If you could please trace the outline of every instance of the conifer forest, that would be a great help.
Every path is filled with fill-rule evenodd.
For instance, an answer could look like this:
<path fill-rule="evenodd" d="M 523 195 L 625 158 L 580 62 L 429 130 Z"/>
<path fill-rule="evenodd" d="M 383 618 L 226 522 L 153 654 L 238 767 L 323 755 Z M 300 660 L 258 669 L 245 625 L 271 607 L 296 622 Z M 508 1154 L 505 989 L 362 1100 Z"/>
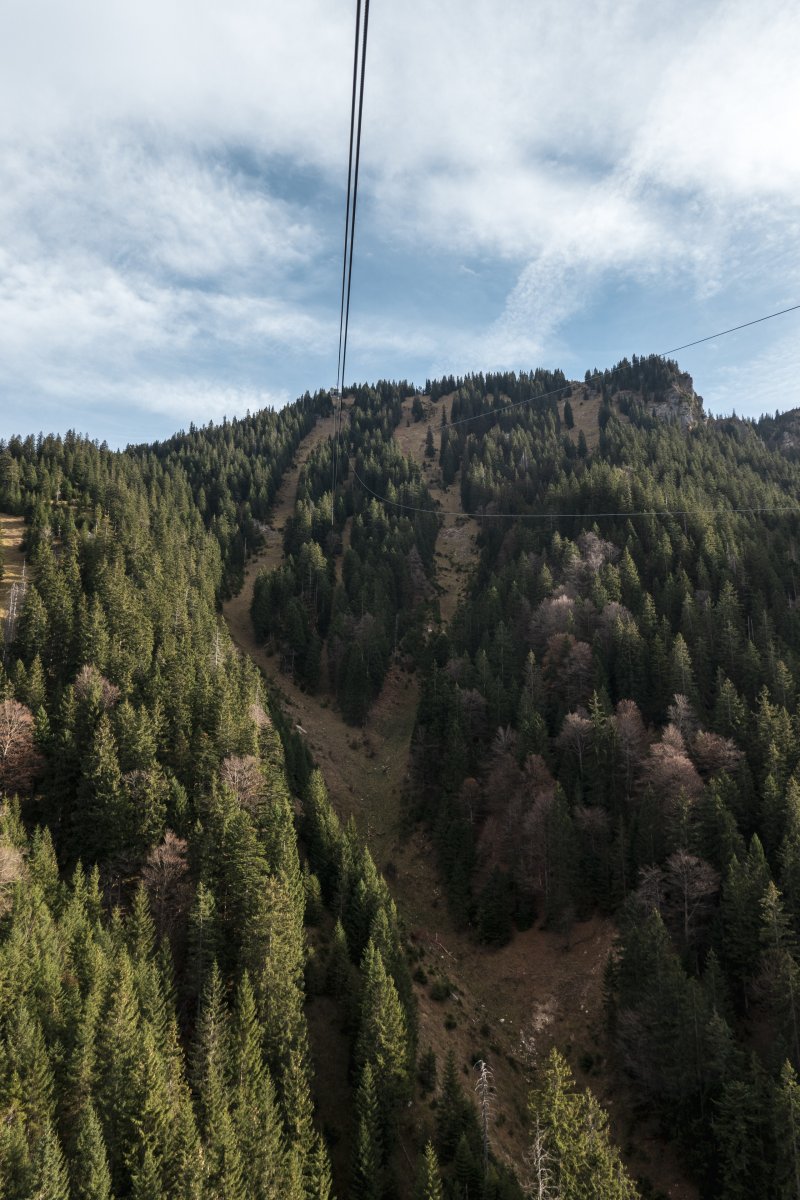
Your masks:
<path fill-rule="evenodd" d="M 0 515 L 5 533 L 0 578 L 0 1200 L 595 1200 L 800 1198 L 800 468 L 794 435 L 797 416 L 711 418 L 675 361 L 634 357 L 570 382 L 560 371 L 487 374 L 321 391 L 290 404 L 117 452 L 79 435 L 13 437 L 0 444 Z M 589 930 L 607 931 L 579 1033 L 558 1024 L 560 994 L 549 1018 L 508 1032 L 505 1010 L 509 955 L 524 964 L 532 1015 L 547 953 L 580 975 Z M 384 765 L 364 751 L 390 694 L 408 717 Z M 333 761 L 356 745 L 365 776 L 343 785 Z M 497 1004 L 473 1020 L 466 964 Z M 392 780 L 399 780 L 391 846 L 384 836 Z M 238 597 L 247 639 L 228 618 Z"/>

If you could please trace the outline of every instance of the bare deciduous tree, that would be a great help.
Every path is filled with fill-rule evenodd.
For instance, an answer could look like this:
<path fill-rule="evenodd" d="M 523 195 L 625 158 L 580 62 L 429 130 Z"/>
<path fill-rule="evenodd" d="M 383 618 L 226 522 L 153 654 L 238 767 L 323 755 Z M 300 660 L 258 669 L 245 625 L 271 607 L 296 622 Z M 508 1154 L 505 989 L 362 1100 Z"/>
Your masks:
<path fill-rule="evenodd" d="M 222 783 L 235 794 L 241 806 L 250 812 L 255 811 L 264 792 L 265 781 L 259 767 L 258 759 L 254 755 L 240 756 L 230 755 L 223 760 L 220 774 Z"/>
<path fill-rule="evenodd" d="M 0 916 L 9 910 L 13 885 L 23 877 L 25 869 L 23 855 L 18 848 L 3 841 L 0 845 Z"/>
<path fill-rule="evenodd" d="M 696 949 L 713 916 L 720 883 L 719 874 L 707 861 L 684 850 L 678 850 L 669 857 L 664 868 L 652 865 L 641 870 L 637 896 L 648 909 L 653 908 L 658 910 L 671 934 L 683 951 Z"/>
<path fill-rule="evenodd" d="M 702 776 L 709 776 L 720 771 L 728 773 L 736 771 L 744 759 L 743 752 L 738 748 L 733 740 L 710 732 L 701 731 L 696 735 L 691 744 L 692 755 Z"/>
<path fill-rule="evenodd" d="M 475 1088 L 478 1097 L 481 1114 L 483 1153 L 483 1162 L 484 1178 L 488 1176 L 489 1147 L 489 1128 L 493 1110 L 495 1092 L 493 1071 L 484 1060 L 480 1060 L 476 1065 L 478 1076 Z"/>
<path fill-rule="evenodd" d="M 573 627 L 575 620 L 575 600 L 564 591 L 543 600 L 536 609 L 531 620 L 529 633 L 531 642 L 539 654 L 553 635 L 567 632 Z"/>
<path fill-rule="evenodd" d="M 179 837 L 171 830 L 167 830 L 163 842 L 152 849 L 142 869 L 142 880 L 147 891 L 154 920 L 160 935 L 172 933 L 181 920 L 188 908 L 191 896 L 191 888 L 188 876 L 187 853 L 187 842 Z"/>
<path fill-rule="evenodd" d="M 679 730 L 685 743 L 688 743 L 697 731 L 699 723 L 697 717 L 687 696 L 683 694 L 678 693 L 673 696 L 673 702 L 668 709 L 668 722 Z"/>
<path fill-rule="evenodd" d="M 583 779 L 583 772 L 584 756 L 591 742 L 592 730 L 592 723 L 585 711 L 580 708 L 576 711 L 569 713 L 564 719 L 557 743 L 563 748 L 575 755 L 578 763 L 579 775 Z"/>
<path fill-rule="evenodd" d="M 648 746 L 648 737 L 646 728 L 638 706 L 633 700 L 625 699 L 617 702 L 613 723 L 618 746 L 625 771 L 626 793 L 630 795 L 635 775 L 646 754 Z"/>
<path fill-rule="evenodd" d="M 528 1169 L 528 1177 L 525 1184 L 525 1194 L 533 1200 L 560 1200 L 560 1190 L 556 1183 L 553 1169 L 554 1157 L 550 1151 L 548 1132 L 542 1126 L 538 1113 L 534 1120 L 530 1147 L 523 1158 Z"/>
<path fill-rule="evenodd" d="M 682 791 L 690 802 L 699 796 L 703 787 L 702 781 L 687 753 L 683 737 L 675 725 L 667 725 L 662 734 L 661 740 L 650 747 L 648 758 L 644 764 L 644 782 L 650 784 L 658 797 L 668 802 L 676 799 Z"/>
<path fill-rule="evenodd" d="M 33 715 L 26 706 L 13 699 L 7 698 L 0 705 L 0 792 L 9 793 L 29 791 L 44 766 L 43 760 L 36 747 Z"/>
<path fill-rule="evenodd" d="M 82 667 L 77 676 L 74 683 L 75 693 L 78 699 L 87 700 L 93 693 L 98 692 L 100 703 L 107 712 L 118 702 L 120 695 L 120 689 L 97 670 L 94 666 L 89 664 Z"/>

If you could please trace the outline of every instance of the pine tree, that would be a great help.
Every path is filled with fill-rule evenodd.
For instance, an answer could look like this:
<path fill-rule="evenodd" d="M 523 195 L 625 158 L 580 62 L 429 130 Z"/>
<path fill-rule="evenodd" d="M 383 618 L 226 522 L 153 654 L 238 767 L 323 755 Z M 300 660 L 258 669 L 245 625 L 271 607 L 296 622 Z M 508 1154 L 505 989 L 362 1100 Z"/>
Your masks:
<path fill-rule="evenodd" d="M 122 1191 L 126 1185 L 128 1156 L 137 1142 L 137 1124 L 139 1116 L 135 1081 L 140 1062 L 140 1017 L 130 959 L 125 950 L 120 950 L 110 979 L 107 1005 L 99 1020 L 97 1046 L 97 1061 L 103 1064 L 103 1070 L 98 1075 L 96 1102 L 98 1112 L 102 1114 L 105 1141 L 114 1192 Z"/>
<path fill-rule="evenodd" d="M 231 1115 L 228 1080 L 230 1057 L 229 1020 L 224 1001 L 222 979 L 215 962 L 204 986 L 199 1008 L 193 1052 L 193 1079 L 201 1115 L 200 1123 L 205 1149 L 205 1186 L 207 1195 L 217 1200 L 246 1200 L 242 1161 Z"/>
<path fill-rule="evenodd" d="M 800 1065 L 800 969 L 796 960 L 796 940 L 782 905 L 780 894 L 774 883 L 770 881 L 760 902 L 761 925 L 760 936 L 762 947 L 762 980 L 767 993 L 779 1036 L 786 1039 L 789 1054 L 794 1064 Z"/>
<path fill-rule="evenodd" d="M 27 1002 L 23 999 L 18 1005 L 16 1013 L 9 1013 L 10 1032 L 8 1036 L 6 1053 L 7 1059 L 13 1070 L 21 1096 L 29 1136 L 37 1136 L 55 1118 L 54 1101 L 54 1079 L 41 1022 L 32 1015 Z"/>
<path fill-rule="evenodd" d="M 31 1177 L 31 1190 L 27 1194 L 39 1200 L 70 1200 L 69 1181 L 65 1160 L 58 1137 L 51 1123 L 48 1120 L 39 1138 L 33 1154 Z"/>
<path fill-rule="evenodd" d="M 346 935 L 340 918 L 336 919 L 326 972 L 326 978 L 327 986 L 333 996 L 343 1004 L 348 1013 L 352 1002 L 352 984 L 351 980 L 352 970 Z"/>
<path fill-rule="evenodd" d="M 257 913 L 258 933 L 265 952 L 258 956 L 258 973 L 254 978 L 260 1020 L 263 1025 L 267 1060 L 271 1069 L 276 1072 L 287 1060 L 287 1052 L 302 1035 L 304 1025 L 303 1010 L 303 976 L 306 948 L 303 920 L 304 910 L 301 880 L 298 892 L 284 876 L 269 876 L 264 880 Z"/>
<path fill-rule="evenodd" d="M 356 1063 L 362 1068 L 369 1062 L 372 1066 L 382 1110 L 382 1128 L 384 1139 L 389 1138 L 396 1107 L 408 1094 L 410 1083 L 411 1050 L 406 1021 L 394 983 L 387 973 L 380 953 L 371 941 L 367 945 L 362 963 L 362 989 L 359 1030 L 356 1046 Z"/>
<path fill-rule="evenodd" d="M 787 910 L 793 919 L 796 930 L 800 931 L 800 790 L 790 781 L 786 797 L 786 830 L 778 853 L 779 871 L 779 878 Z"/>
<path fill-rule="evenodd" d="M 270 1196 L 279 1188 L 283 1174 L 285 1150 L 281 1122 L 273 1083 L 263 1059 L 262 1032 L 258 1021 L 255 999 L 249 979 L 245 973 L 238 988 L 231 1034 L 230 1060 L 231 1066 L 231 1111 L 234 1128 L 248 1180 L 261 1182 L 251 1189 L 253 1197 Z"/>
<path fill-rule="evenodd" d="M 124 848 L 123 839 L 125 828 L 122 793 L 122 781 L 111 724 L 107 714 L 103 713 L 91 741 L 79 790 L 74 843 L 76 851 L 90 861 L 112 856 Z"/>
<path fill-rule="evenodd" d="M 769 870 L 759 838 L 754 834 L 745 860 L 741 862 L 734 856 L 722 889 L 721 911 L 723 956 L 730 977 L 739 983 L 741 996 L 746 1006 L 748 1002 L 748 981 L 752 976 L 754 964 L 758 961 L 760 937 L 759 903 L 770 881 Z"/>
<path fill-rule="evenodd" d="M 355 1101 L 355 1122 L 356 1134 L 354 1146 L 351 1194 L 354 1200 L 380 1200 L 382 1193 L 383 1142 L 380 1109 L 373 1070 L 368 1061 L 362 1071 Z"/>
<path fill-rule="evenodd" d="M 168 1200 L 162 1189 L 161 1176 L 152 1148 L 147 1144 L 141 1153 L 139 1160 L 132 1169 L 131 1176 L 131 1200 Z"/>
<path fill-rule="evenodd" d="M 432 1143 L 428 1141 L 425 1147 L 419 1170 L 419 1176 L 415 1200 L 443 1200 L 442 1184 L 436 1152 Z"/>
<path fill-rule="evenodd" d="M 800 1195 L 800 1085 L 795 1071 L 789 1063 L 785 1062 L 781 1070 L 779 1083 L 775 1093 L 773 1116 L 774 1132 L 774 1142 L 776 1149 L 774 1195 L 777 1200 L 797 1200 Z"/>
<path fill-rule="evenodd" d="M 201 880 L 198 884 L 194 901 L 189 918 L 188 933 L 188 954 L 187 973 L 190 983 L 192 994 L 199 997 L 201 993 L 204 981 L 208 976 L 216 960 L 220 942 L 215 899 L 213 891 Z"/>
<path fill-rule="evenodd" d="M 314 1130 L 313 1125 L 313 1102 L 310 1090 L 307 1040 L 304 1033 L 291 1048 L 281 1082 L 283 1113 L 289 1149 L 292 1154 L 299 1155 L 304 1178 L 308 1171 L 313 1151 Z"/>
<path fill-rule="evenodd" d="M 747 1072 L 731 1079 L 724 1086 L 717 1102 L 713 1125 L 722 1196 L 727 1200 L 747 1200 L 756 1195 L 765 1194 L 764 1183 L 769 1177 L 769 1151 L 766 1144 L 768 1134 L 767 1121 L 771 1114 L 767 1081 L 760 1065 L 753 1059 Z"/>
<path fill-rule="evenodd" d="M 450 1050 L 446 1059 L 436 1116 L 438 1152 L 443 1163 L 451 1162 L 462 1133 L 469 1128 L 476 1130 L 475 1116 L 474 1111 L 465 1096 L 459 1081 L 454 1051 Z"/>
<path fill-rule="evenodd" d="M 540 1081 L 531 1098 L 530 1107 L 533 1125 L 546 1131 L 552 1160 L 552 1172 L 559 1195 L 572 1200 L 635 1200 L 636 1190 L 621 1162 L 618 1152 L 611 1142 L 608 1133 L 608 1119 L 591 1092 L 575 1093 L 573 1077 L 567 1063 L 554 1047 L 545 1063 Z"/>
<path fill-rule="evenodd" d="M 324 1140 L 319 1134 L 315 1134 L 314 1141 L 314 1146 L 309 1165 L 306 1178 L 308 1200 L 334 1200 L 330 1158 Z"/>
<path fill-rule="evenodd" d="M 354 1161 L 349 1195 L 355 1200 L 381 1200 L 382 1190 L 380 1179 L 381 1173 L 369 1132 L 363 1120 L 358 1120 L 353 1155 Z"/>
<path fill-rule="evenodd" d="M 111 1200 L 111 1179 L 101 1126 L 91 1102 L 87 1101 L 80 1118 L 72 1163 L 72 1187 L 74 1200 Z"/>

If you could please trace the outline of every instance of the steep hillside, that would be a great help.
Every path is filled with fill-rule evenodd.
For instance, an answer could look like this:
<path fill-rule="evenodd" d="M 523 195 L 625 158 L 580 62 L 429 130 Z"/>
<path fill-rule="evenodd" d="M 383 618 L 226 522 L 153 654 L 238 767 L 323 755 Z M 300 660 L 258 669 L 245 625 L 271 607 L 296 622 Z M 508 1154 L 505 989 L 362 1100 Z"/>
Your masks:
<path fill-rule="evenodd" d="M 6 627 L 0 671 L 0 1188 L 4 1197 L 184 1197 L 188 1200 L 331 1197 L 330 1135 L 361 1151 L 335 1166 L 341 1196 L 359 1170 L 372 1188 L 391 1183 L 397 1123 L 413 1086 L 416 1018 L 396 911 L 356 832 L 342 828 L 306 758 L 285 761 L 279 709 L 271 709 L 256 668 L 232 646 L 215 610 L 236 541 L 194 495 L 184 465 L 153 452 L 114 454 L 70 433 L 67 438 L 15 439 L 0 448 L 0 505 L 23 515 L 29 568 L 15 628 Z M 328 1132 L 315 1105 L 315 1054 L 324 1053 L 325 1078 L 352 1089 L 356 1105 Z M 273 421 L 238 424 L 238 433 L 269 429 L 278 454 L 300 443 L 303 423 L 291 410 Z M 347 1032 L 336 1058 L 316 1036 L 315 998 L 319 993 Z M 369 1108 L 375 1144 L 357 1141 L 365 1106 Z M 214 435 L 208 455 L 224 469 L 227 453 Z M 300 792 L 304 798 L 302 846 L 295 825 Z"/>
<path fill-rule="evenodd" d="M 336 441 L 329 395 L 115 455 L 77 437 L 15 440 L 0 448 L 0 508 L 25 522 L 26 584 L 0 669 L 0 1116 L 0 1176 L 9 1196 L 77 1194 L 328 1197 L 332 1173 L 339 1196 L 412 1196 L 418 1169 L 430 1195 L 517 1200 L 536 1172 L 563 1196 L 633 1197 L 596 1100 L 572 1084 L 589 1082 L 604 1104 L 632 1175 L 669 1196 L 793 1195 L 799 1123 L 800 762 L 798 758 L 800 631 L 795 580 L 800 468 L 748 422 L 706 420 L 689 378 L 663 359 L 634 359 L 571 384 L 560 372 L 508 373 L 354 389 Z M 480 1061 L 494 1072 L 486 1160 L 476 1088 Z"/>
<path fill-rule="evenodd" d="M 247 571 L 244 591 L 224 608 L 235 641 L 248 650 L 276 688 L 322 768 L 337 812 L 355 817 L 378 862 L 384 866 L 419 959 L 417 978 L 421 1049 L 428 1039 L 441 1058 L 451 1045 L 466 1070 L 480 1047 L 495 1070 L 497 1093 L 497 1149 L 519 1164 L 528 1135 L 525 1105 L 535 1070 L 553 1043 L 566 1047 L 578 1074 L 613 1100 L 611 1078 L 597 1066 L 607 1058 L 601 985 L 614 931 L 608 919 L 581 925 L 573 937 L 542 928 L 529 931 L 512 946 L 487 953 L 468 931 L 454 926 L 427 834 L 419 830 L 407 836 L 407 804 L 403 800 L 418 690 L 415 674 L 402 666 L 402 647 L 358 733 L 348 731 L 323 678 L 316 696 L 291 675 L 286 654 L 256 644 L 242 617 L 260 571 L 277 569 L 275 535 Z M 430 458 L 428 428 L 440 430 L 443 410 L 448 420 L 455 393 L 441 398 L 407 396 L 398 408 L 392 436 L 402 452 L 417 463 L 431 505 L 441 505 L 444 514 L 436 545 L 433 577 L 440 616 L 447 622 L 464 598 L 478 564 L 478 522 L 460 515 L 458 478 L 445 485 L 441 463 Z M 636 1171 L 650 1174 L 675 1197 L 694 1195 L 661 1144 L 651 1158 L 646 1144 L 653 1131 L 639 1124 L 630 1147 Z M 273 526 L 284 534 L 291 509 L 289 490 L 282 488 Z M 582 415 L 588 430 L 590 412 L 594 418 L 596 443 L 600 395 L 586 391 Z M 305 467 L 320 448 L 316 434 L 302 445 L 297 462 Z M 614 1118 L 620 1137 L 628 1140 L 632 1127 L 628 1118 Z M 333 578 L 340 579 L 336 542 L 332 540 Z M 348 500 L 342 510 L 345 544 L 350 521 Z M 320 471 L 320 504 L 330 475 Z M 499 992 L 505 997 L 505 1011 L 499 1014 L 495 1000 Z M 359 482 L 348 479 L 344 487 L 356 489 Z"/>
<path fill-rule="evenodd" d="M 422 1030 L 437 1022 L 434 995 L 456 1007 L 442 1018 L 454 1033 L 491 1023 L 480 1020 L 482 998 L 504 994 L 521 1028 L 569 1046 L 581 1065 L 625 1116 L 615 1127 L 639 1157 L 636 1168 L 673 1194 L 691 1194 L 663 1150 L 646 1151 L 646 1138 L 664 1135 L 687 1156 L 704 1195 L 727 1194 L 735 1167 L 729 1132 L 741 1109 L 740 1097 L 761 1086 L 769 1100 L 751 1113 L 765 1155 L 742 1167 L 754 1187 L 772 1189 L 783 1170 L 780 1129 L 792 1098 L 799 1048 L 793 1042 L 796 763 L 791 732 L 797 719 L 793 680 L 800 648 L 792 577 L 800 475 L 740 422 L 706 423 L 689 378 L 661 360 L 632 360 L 581 384 L 542 374 L 434 381 L 425 395 L 369 397 L 343 439 L 354 469 L 328 509 L 351 557 L 341 574 L 337 539 L 326 532 L 317 577 L 328 580 L 330 612 L 355 601 L 370 613 L 358 564 L 369 561 L 370 547 L 390 536 L 406 539 L 406 564 L 420 511 L 442 512 L 433 555 L 419 556 L 438 597 L 414 583 L 418 616 L 395 640 L 396 659 L 420 683 L 406 809 L 421 822 L 408 842 L 391 847 L 393 887 L 426 956 L 420 975 Z M 590 956 L 580 988 L 571 952 L 529 984 L 522 946 L 553 963 L 543 948 L 574 936 Z M 302 621 L 265 626 L 278 672 L 293 674 Z M 306 483 L 300 513 L 310 532 L 324 527 L 326 464 Z M 461 528 L 462 577 L 439 582 L 442 528 Z M 323 670 L 303 686 L 318 691 L 331 731 L 318 743 L 323 754 L 335 735 L 334 703 L 340 698 Z M 369 833 L 396 813 L 386 796 L 356 806 Z M 354 811 L 347 794 L 363 797 L 354 757 L 343 775 L 336 803 Z M 310 575 L 291 574 L 284 596 L 308 612 Z M 451 598 L 446 631 L 438 624 L 436 599 Z M 429 848 L 436 847 L 439 879 L 430 873 Z M 306 699 L 302 721 L 320 729 Z M 515 1096 L 511 1079 L 499 1081 L 507 1097 Z M 413 461 L 394 457 L 388 438 Z"/>
<path fill-rule="evenodd" d="M 457 391 L 442 469 L 459 474 L 462 505 L 481 513 L 480 563 L 468 595 L 423 673 L 421 701 L 413 747 L 410 796 L 435 842 L 452 914 L 488 945 L 512 944 L 533 923 L 568 931 L 592 912 L 614 914 L 619 930 L 612 968 L 605 975 L 614 1069 L 606 1078 L 615 1090 L 628 1078 L 641 1111 L 657 1112 L 664 1132 L 685 1150 L 705 1195 L 727 1194 L 738 1171 L 767 1193 L 779 1187 L 782 1119 L 794 1093 L 799 1048 L 793 1039 L 796 917 L 793 869 L 796 829 L 795 678 L 800 640 L 793 579 L 800 475 L 783 456 L 769 453 L 750 427 L 738 422 L 705 423 L 689 379 L 668 364 L 636 359 L 596 378 L 596 434 L 576 419 L 589 397 L 577 384 L 559 405 L 551 388 L 523 399 L 519 382 L 471 377 Z M 754 1122 L 765 1154 L 734 1163 L 728 1123 L 740 1119 L 739 1096 L 752 1095 L 758 1079 L 772 1107 Z"/>
<path fill-rule="evenodd" d="M 755 429 L 770 449 L 778 450 L 793 461 L 797 461 L 800 456 L 800 409 L 795 408 L 781 413 L 776 412 L 774 416 L 763 416 L 755 425 Z"/>

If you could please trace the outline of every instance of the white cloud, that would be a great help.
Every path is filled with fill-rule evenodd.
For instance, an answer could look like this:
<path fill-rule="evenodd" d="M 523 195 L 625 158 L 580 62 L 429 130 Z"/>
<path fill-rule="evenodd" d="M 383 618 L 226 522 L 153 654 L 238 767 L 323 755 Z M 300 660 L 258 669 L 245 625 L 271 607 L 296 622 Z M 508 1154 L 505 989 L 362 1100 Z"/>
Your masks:
<path fill-rule="evenodd" d="M 285 390 L 276 392 L 261 388 L 219 384 L 202 377 L 184 377 L 177 381 L 145 379 L 141 380 L 134 379 L 115 389 L 114 398 L 149 412 L 167 415 L 186 425 L 193 421 L 198 424 L 211 420 L 220 421 L 224 417 L 244 416 L 247 411 L 255 412 L 266 407 L 280 408 L 293 398 Z M 98 394 L 102 396 L 102 384 L 98 381 Z"/>
<path fill-rule="evenodd" d="M 449 326 L 422 308 L 417 319 L 398 320 L 390 291 L 352 326 L 353 363 L 382 375 L 381 361 L 446 362 L 449 368 L 525 364 L 561 345 L 565 324 L 619 277 L 656 288 L 681 282 L 689 298 L 703 302 L 779 272 L 786 288 L 800 280 L 798 238 L 800 26 L 794 4 L 769 0 L 756 9 L 741 0 L 579 2 L 511 0 L 499 8 L 485 0 L 411 0 L 372 8 L 359 220 L 371 223 L 373 243 L 413 256 L 449 255 L 511 266 L 517 280 L 482 331 Z M 335 339 L 337 312 L 319 286 L 338 250 L 352 50 L 352 8 L 311 0 L 280 6 L 249 0 L 140 0 L 139 4 L 15 0 L 5 7 L 0 35 L 0 380 L 57 393 L 81 383 L 93 395 L 117 396 L 120 376 L 152 406 L 171 413 L 169 395 L 186 395 L 173 376 L 183 372 L 211 409 L 249 384 L 255 356 L 321 358 Z M 306 203 L 290 173 L 329 189 L 329 212 Z M 221 372 L 231 374 L 230 392 L 217 383 Z"/>

